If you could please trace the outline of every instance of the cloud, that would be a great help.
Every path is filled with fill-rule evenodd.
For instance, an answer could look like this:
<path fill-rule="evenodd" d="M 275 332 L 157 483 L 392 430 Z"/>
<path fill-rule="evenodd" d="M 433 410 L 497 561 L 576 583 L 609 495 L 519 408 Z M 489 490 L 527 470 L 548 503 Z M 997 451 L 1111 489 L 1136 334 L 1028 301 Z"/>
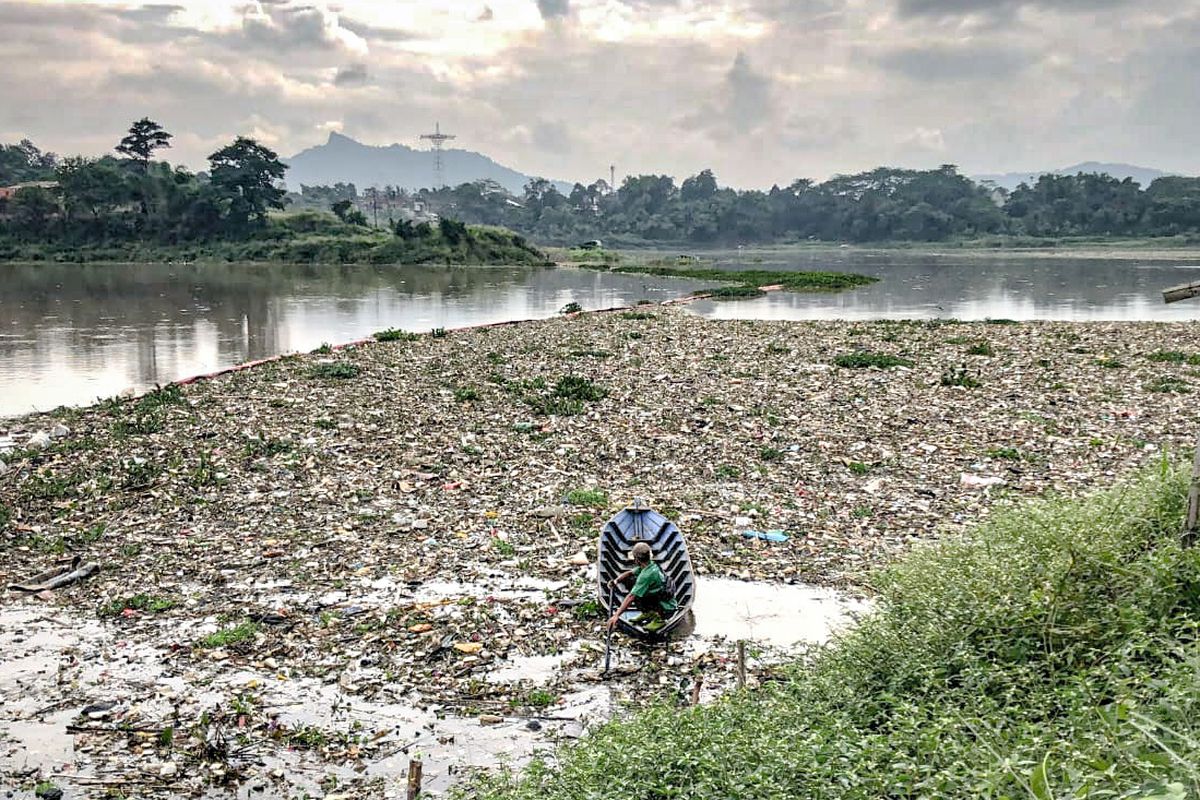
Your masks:
<path fill-rule="evenodd" d="M 713 100 L 704 104 L 697 112 L 685 115 L 679 122 L 682 127 L 703 130 L 715 140 L 725 142 L 754 132 L 771 122 L 774 112 L 771 78 L 755 70 L 744 52 L 738 52 L 732 65 L 725 74 Z"/>
<path fill-rule="evenodd" d="M 898 0 L 897 9 L 901 16 L 959 17 L 970 15 L 1008 16 L 1025 7 L 1041 11 L 1073 13 L 1084 13 L 1102 11 L 1132 3 L 1136 0 Z"/>
<path fill-rule="evenodd" d="M 366 64 L 359 64 L 352 64 L 338 69 L 333 81 L 335 86 L 344 87 L 362 86 L 367 82 L 368 74 Z"/>
<path fill-rule="evenodd" d="M 369 52 L 366 41 L 359 35 L 340 25 L 338 15 L 323 7 L 275 0 L 255 2 L 245 8 L 242 18 L 242 30 L 249 44 L 288 51 L 308 49 L 337 49 L 364 56 Z"/>
<path fill-rule="evenodd" d="M 1180 131 L 1200 127 L 1200 102 L 1191 86 L 1200 54 L 1200 0 L 826 0 L 480 0 L 452 5 L 412 0 L 205 0 L 54 2 L 0 0 L 0 46 L 5 54 L 5 80 L 0 81 L 0 143 L 29 136 L 47 150 L 94 155 L 111 150 L 131 121 L 149 114 L 176 135 L 170 156 L 194 168 L 233 136 L 257 131 L 286 156 L 324 140 L 330 120 L 369 144 L 413 143 L 437 121 L 460 137 L 456 143 L 526 172 L 588 183 L 615 165 L 622 174 L 650 172 L 687 176 L 710 167 L 732 186 L 762 186 L 886 165 L 931 167 L 950 160 L 970 172 L 1030 170 L 1090 160 L 1127 161 L 1184 173 L 1200 170 L 1200 158 Z M 477 24 L 484 1 L 495 11 L 488 24 Z"/>
<path fill-rule="evenodd" d="M 537 7 L 543 19 L 549 20 L 566 17 L 570 11 L 569 0 L 536 0 Z"/>
<path fill-rule="evenodd" d="M 944 44 L 911 45 L 879 53 L 875 60 L 883 69 L 921 82 L 953 82 L 976 80 L 996 81 L 1012 75 L 1037 63 L 1037 57 L 1019 46 L 982 42 L 967 41 Z"/>

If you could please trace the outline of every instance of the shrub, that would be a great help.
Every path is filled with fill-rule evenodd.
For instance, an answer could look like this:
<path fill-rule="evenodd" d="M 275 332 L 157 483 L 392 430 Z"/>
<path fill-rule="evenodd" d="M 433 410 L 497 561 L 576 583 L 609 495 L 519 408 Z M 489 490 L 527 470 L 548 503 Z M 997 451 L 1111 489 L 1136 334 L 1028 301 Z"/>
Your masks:
<path fill-rule="evenodd" d="M 381 342 L 406 341 L 413 341 L 419 338 L 417 334 L 408 332 L 397 328 L 390 328 L 377 332 L 373 335 L 376 341 Z"/>
<path fill-rule="evenodd" d="M 588 379 L 577 376 L 565 376 L 560 378 L 555 387 L 555 395 L 561 398 L 591 402 L 596 402 L 603 399 L 607 396 L 607 390 L 594 384 Z"/>
<path fill-rule="evenodd" d="M 577 302 L 570 302 L 562 307 L 559 313 L 566 315 L 579 313 L 583 311 L 583 307 Z"/>
<path fill-rule="evenodd" d="M 1186 494 L 1187 471 L 1164 468 L 1086 501 L 1043 500 L 1001 513 L 972 532 L 916 551 L 871 581 L 879 590 L 875 611 L 833 645 L 801 657 L 773 683 L 693 708 L 665 702 L 611 722 L 556 754 L 553 761 L 538 758 L 525 770 L 480 778 L 461 794 L 488 800 L 563 800 L 587 797 L 785 798 L 1044 798 L 1099 797 L 1174 800 L 1191 796 L 1200 780 L 1200 689 L 1195 676 L 1200 657 L 1200 550 L 1180 547 L 1178 537 Z"/>

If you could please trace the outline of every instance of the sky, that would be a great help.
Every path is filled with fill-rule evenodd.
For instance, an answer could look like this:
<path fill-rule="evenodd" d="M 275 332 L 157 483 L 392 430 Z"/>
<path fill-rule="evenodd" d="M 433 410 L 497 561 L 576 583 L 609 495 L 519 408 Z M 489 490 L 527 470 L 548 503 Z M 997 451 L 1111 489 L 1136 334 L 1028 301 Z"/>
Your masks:
<path fill-rule="evenodd" d="M 428 0 L 268 0 L 159 3 L 0 0 L 0 143 L 30 137 L 41 147 L 64 154 L 109 152 L 132 121 L 148 115 L 176 135 L 167 159 L 201 169 L 208 154 L 239 135 L 251 135 L 286 156 L 323 142 L 334 130 L 369 144 L 422 146 L 419 137 L 439 122 L 460 147 L 481 152 L 525 173 L 584 183 L 616 173 L 667 173 L 681 178 L 711 167 L 723 185 L 763 187 L 886 165 L 921 168 L 953 162 L 969 174 L 1058 168 L 1086 160 L 1122 161 L 1193 175 L 1200 168 L 1200 0 Z"/>

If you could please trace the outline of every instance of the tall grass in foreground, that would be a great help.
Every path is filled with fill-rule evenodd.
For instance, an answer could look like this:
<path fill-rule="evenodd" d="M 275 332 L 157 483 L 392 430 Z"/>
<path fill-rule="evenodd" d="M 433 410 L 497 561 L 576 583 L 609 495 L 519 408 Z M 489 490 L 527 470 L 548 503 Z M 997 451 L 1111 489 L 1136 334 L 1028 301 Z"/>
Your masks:
<path fill-rule="evenodd" d="M 1178 545 L 1187 475 L 1165 465 L 1124 485 L 1081 501 L 1043 500 L 998 514 L 968 536 L 920 549 L 879 577 L 879 609 L 839 643 L 802 659 L 780 683 L 697 708 L 654 707 L 604 726 L 548 762 L 536 762 L 525 770 L 482 779 L 464 792 L 482 798 L 721 798 L 1132 798 L 1170 800 L 1200 797 L 1200 549 L 1185 551 Z"/>

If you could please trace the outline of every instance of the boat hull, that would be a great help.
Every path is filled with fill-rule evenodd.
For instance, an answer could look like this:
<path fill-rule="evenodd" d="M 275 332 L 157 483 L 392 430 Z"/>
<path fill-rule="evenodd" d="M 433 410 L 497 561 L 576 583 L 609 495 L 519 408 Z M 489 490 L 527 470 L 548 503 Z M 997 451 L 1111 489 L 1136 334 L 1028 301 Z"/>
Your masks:
<path fill-rule="evenodd" d="M 623 615 L 618 624 L 621 631 L 647 641 L 659 641 L 690 630 L 696 591 L 695 573 L 682 532 L 670 519 L 649 508 L 637 504 L 619 513 L 605 524 L 599 538 L 597 563 L 598 597 L 607 618 L 619 607 L 632 587 L 630 582 L 617 585 L 610 608 L 609 581 L 635 566 L 629 554 L 635 544 L 645 542 L 651 547 L 656 563 L 675 582 L 678 610 L 658 630 L 650 631 L 631 622 L 639 614 L 632 608 Z"/>

